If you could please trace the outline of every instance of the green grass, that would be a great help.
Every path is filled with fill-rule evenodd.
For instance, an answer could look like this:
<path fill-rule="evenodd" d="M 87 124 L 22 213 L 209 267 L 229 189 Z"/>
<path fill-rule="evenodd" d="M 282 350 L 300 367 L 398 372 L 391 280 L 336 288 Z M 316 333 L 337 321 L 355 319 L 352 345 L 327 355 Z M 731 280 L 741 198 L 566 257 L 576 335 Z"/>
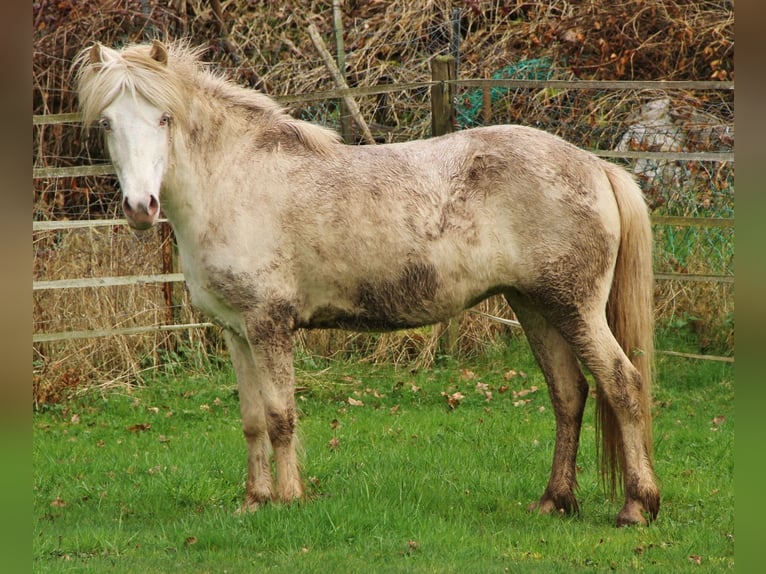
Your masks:
<path fill-rule="evenodd" d="M 660 356 L 655 397 L 656 468 L 664 497 L 659 519 L 649 527 L 617 529 L 612 525 L 621 503 L 606 500 L 596 474 L 592 403 L 588 404 L 579 460 L 579 517 L 531 516 L 524 508 L 543 493 L 552 456 L 554 421 L 544 382 L 523 342 L 517 342 L 478 360 L 440 361 L 434 369 L 414 372 L 352 362 L 317 363 L 307 358 L 299 360 L 299 403 L 308 501 L 297 505 L 269 505 L 253 515 L 234 514 L 244 492 L 245 454 L 232 372 L 215 370 L 210 377 L 164 377 L 131 391 L 93 391 L 62 404 L 48 407 L 34 414 L 33 493 L 33 566 L 35 572 L 486 572 L 717 571 L 733 569 L 733 477 L 734 391 L 731 365 Z M 465 395 L 457 407 L 451 410 L 443 393 Z"/>

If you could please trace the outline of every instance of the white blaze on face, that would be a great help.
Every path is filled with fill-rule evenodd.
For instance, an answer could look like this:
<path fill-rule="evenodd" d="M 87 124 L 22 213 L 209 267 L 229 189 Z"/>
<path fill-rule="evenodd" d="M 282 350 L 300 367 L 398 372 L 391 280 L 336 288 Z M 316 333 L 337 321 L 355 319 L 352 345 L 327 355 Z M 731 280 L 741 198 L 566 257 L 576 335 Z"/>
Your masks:
<path fill-rule="evenodd" d="M 170 120 L 167 113 L 151 105 L 144 99 L 125 90 L 101 113 L 100 126 L 105 132 L 108 150 L 119 180 L 123 197 L 123 209 L 131 227 L 142 230 L 151 227 L 158 218 L 160 210 L 159 194 L 161 185 L 168 163 L 170 140 L 169 124 Z"/>

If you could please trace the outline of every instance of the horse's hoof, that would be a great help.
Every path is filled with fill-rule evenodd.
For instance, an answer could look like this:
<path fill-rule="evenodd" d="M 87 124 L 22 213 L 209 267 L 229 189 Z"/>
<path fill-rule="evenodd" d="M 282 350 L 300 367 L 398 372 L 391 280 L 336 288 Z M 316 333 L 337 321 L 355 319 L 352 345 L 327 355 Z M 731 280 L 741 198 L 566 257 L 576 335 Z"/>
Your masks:
<path fill-rule="evenodd" d="M 618 528 L 628 526 L 645 526 L 649 524 L 643 513 L 643 506 L 638 502 L 627 502 L 618 514 L 616 521 L 616 525 Z"/>
<path fill-rule="evenodd" d="M 544 495 L 541 499 L 531 504 L 527 507 L 527 512 L 535 512 L 538 514 L 574 514 L 580 511 L 574 496 L 570 495 L 556 497 Z"/>
<path fill-rule="evenodd" d="M 577 505 L 576 501 L 573 503 L 559 504 L 552 498 L 545 497 L 540 500 L 532 503 L 527 507 L 527 511 L 531 513 L 536 513 L 542 515 L 548 515 L 552 514 L 567 515 L 572 514 L 577 511 Z"/>
<path fill-rule="evenodd" d="M 244 501 L 236 511 L 236 514 L 241 515 L 253 513 L 260 509 L 263 505 L 269 502 L 270 498 L 256 497 L 250 496 L 246 496 Z"/>

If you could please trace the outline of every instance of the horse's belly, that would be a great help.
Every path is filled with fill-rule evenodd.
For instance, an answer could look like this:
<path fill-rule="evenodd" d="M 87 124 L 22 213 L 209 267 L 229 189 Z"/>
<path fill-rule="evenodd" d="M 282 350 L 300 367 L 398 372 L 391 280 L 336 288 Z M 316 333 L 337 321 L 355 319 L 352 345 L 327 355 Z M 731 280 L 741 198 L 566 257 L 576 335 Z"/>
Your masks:
<path fill-rule="evenodd" d="M 413 265 L 408 266 L 397 277 L 371 281 L 362 281 L 343 295 L 336 292 L 331 296 L 316 300 L 304 317 L 303 328 L 340 328 L 364 331 L 385 331 L 424 326 L 447 320 L 463 310 L 500 291 L 501 290 L 468 282 L 449 282 L 430 265 Z"/>

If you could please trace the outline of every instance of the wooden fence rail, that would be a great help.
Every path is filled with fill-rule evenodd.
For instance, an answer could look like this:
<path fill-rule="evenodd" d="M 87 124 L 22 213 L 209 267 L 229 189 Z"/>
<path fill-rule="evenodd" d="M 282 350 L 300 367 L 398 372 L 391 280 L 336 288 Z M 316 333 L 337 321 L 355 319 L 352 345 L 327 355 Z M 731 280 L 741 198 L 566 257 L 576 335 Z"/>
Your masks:
<path fill-rule="evenodd" d="M 420 90 L 453 93 L 455 87 L 526 89 L 629 90 L 734 90 L 734 82 L 700 81 L 593 81 L 486 79 L 456 79 L 448 74 L 435 80 L 398 84 L 384 84 L 373 86 L 335 89 L 307 94 L 273 96 L 276 101 L 287 104 L 344 98 L 362 97 L 401 91 Z M 33 291 L 72 289 L 126 285 L 166 284 L 185 281 L 182 273 L 164 273 L 162 274 L 62 279 L 33 281 Z M 33 343 L 137 334 L 151 332 L 210 327 L 212 323 L 201 322 L 96 330 L 33 334 Z M 607 158 L 641 159 L 669 161 L 701 161 L 734 162 L 734 152 L 666 152 L 591 150 L 596 155 Z M 33 179 L 73 178 L 87 176 L 115 176 L 114 167 L 108 163 L 91 165 L 60 167 L 41 166 L 33 168 Z M 33 231 L 37 232 L 121 225 L 127 225 L 125 218 L 81 221 L 33 221 Z M 734 218 L 697 218 L 662 216 L 652 216 L 652 224 L 659 225 L 713 227 L 734 227 Z M 733 284 L 735 277 L 724 275 L 699 275 L 675 273 L 656 273 L 655 280 L 707 281 Z M 81 123 L 80 113 L 33 115 L 33 126 L 40 126 Z M 734 360 L 730 358 L 716 358 L 720 360 Z"/>

